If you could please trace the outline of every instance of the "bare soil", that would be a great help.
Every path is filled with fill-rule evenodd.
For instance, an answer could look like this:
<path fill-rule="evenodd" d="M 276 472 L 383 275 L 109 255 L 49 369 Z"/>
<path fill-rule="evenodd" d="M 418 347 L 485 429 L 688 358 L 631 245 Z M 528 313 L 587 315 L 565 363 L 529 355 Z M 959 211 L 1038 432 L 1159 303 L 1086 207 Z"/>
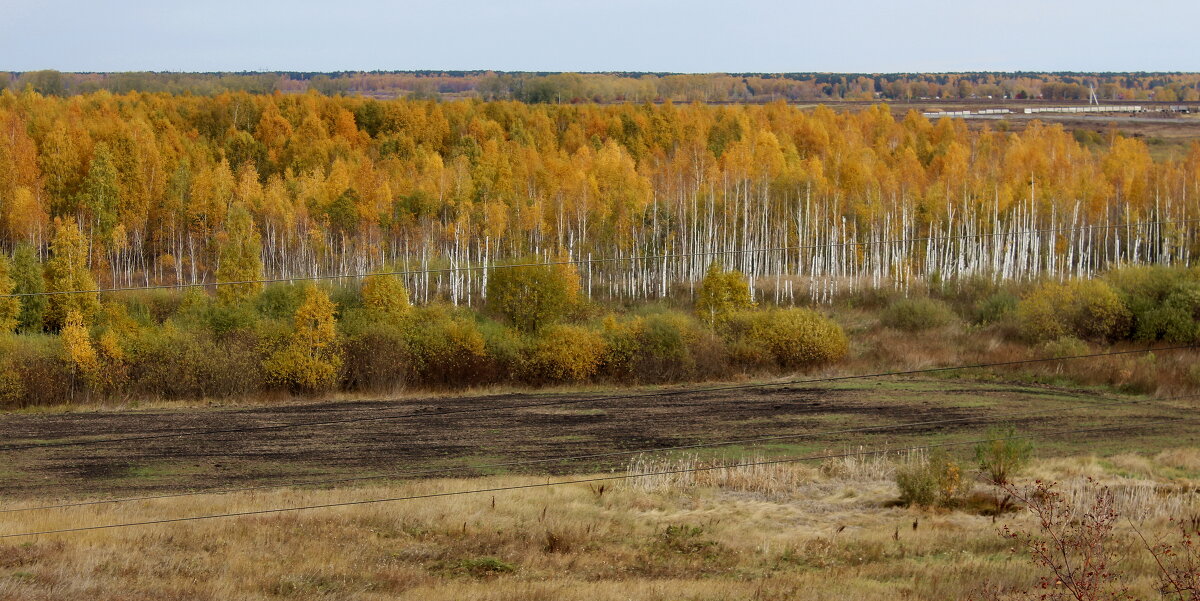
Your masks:
<path fill-rule="evenodd" d="M 3 451 L 6 459 L 0 466 L 0 494 L 7 497 L 56 496 L 72 497 L 194 490 L 433 469 L 445 476 L 503 472 L 576 473 L 620 468 L 629 458 L 623 456 L 492 469 L 480 468 L 490 464 L 852 428 L 962 418 L 960 422 L 789 440 L 754 450 L 766 454 L 793 454 L 866 446 L 924 444 L 976 437 L 1006 414 L 1061 407 L 1065 410 L 1014 420 L 1020 430 L 1033 433 L 1064 429 L 1115 426 L 1119 430 L 1050 439 L 1039 443 L 1048 453 L 1113 452 L 1136 445 L 1141 450 L 1196 444 L 1196 428 L 1187 422 L 1142 428 L 1138 424 L 1189 413 L 1188 403 L 1097 404 L 1095 392 L 1019 385 L 938 380 L 860 381 L 834 388 L 778 387 L 714 392 L 696 388 L 671 388 L 677 395 L 576 402 L 609 394 L 513 394 L 374 401 L 343 401 L 256 408 L 152 410 L 0 416 L 0 447 L 17 447 L 96 438 L 123 438 L 194 431 L 292 425 L 286 428 Z M 510 409 L 500 407 L 570 401 L 568 406 Z M 304 426 L 309 421 L 364 420 L 332 425 Z M 750 446 L 737 446 L 732 452 L 750 451 Z"/>

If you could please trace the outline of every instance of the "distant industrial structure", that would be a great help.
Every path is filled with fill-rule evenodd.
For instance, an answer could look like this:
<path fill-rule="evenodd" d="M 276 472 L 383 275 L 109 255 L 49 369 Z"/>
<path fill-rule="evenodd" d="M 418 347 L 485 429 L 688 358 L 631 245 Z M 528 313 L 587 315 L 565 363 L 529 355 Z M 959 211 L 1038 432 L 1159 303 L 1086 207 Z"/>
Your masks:
<path fill-rule="evenodd" d="M 1145 111 L 1145 107 L 1138 105 L 1090 105 L 1086 106 L 1058 107 L 1026 107 L 1021 110 L 1025 114 L 1064 113 L 1139 113 Z M 1013 110 L 1002 108 L 993 109 L 924 112 L 921 114 L 927 118 L 984 116 L 1010 114 Z M 1185 105 L 1168 107 L 1171 112 L 1188 112 L 1189 107 Z"/>
<path fill-rule="evenodd" d="M 1023 109 L 1024 114 L 1043 113 L 1086 113 L 1109 112 L 1121 112 L 1134 113 L 1143 111 L 1143 107 L 1139 105 L 1114 105 L 1110 106 L 1094 105 L 1087 106 L 1065 107 L 1027 107 Z"/>

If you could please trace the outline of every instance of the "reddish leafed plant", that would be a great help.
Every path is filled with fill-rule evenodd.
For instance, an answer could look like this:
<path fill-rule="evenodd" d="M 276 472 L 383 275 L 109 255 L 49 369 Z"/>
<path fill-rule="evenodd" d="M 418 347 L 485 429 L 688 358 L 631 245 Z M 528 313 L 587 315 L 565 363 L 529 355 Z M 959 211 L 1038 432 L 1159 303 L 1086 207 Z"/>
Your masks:
<path fill-rule="evenodd" d="M 1129 592 L 1120 582 L 1114 569 L 1118 556 L 1113 541 L 1113 531 L 1118 517 L 1111 492 L 1105 487 L 1095 487 L 1095 497 L 1085 510 L 1079 511 L 1051 484 L 1038 480 L 1026 489 L 1010 483 L 999 485 L 1005 492 L 1027 507 L 1036 519 L 1037 530 L 1029 531 L 1004 526 L 1000 533 L 1029 554 L 1034 564 L 1045 571 L 1035 588 L 1017 596 L 1049 601 L 1069 600 L 1084 601 L 1113 601 L 1131 599 Z"/>

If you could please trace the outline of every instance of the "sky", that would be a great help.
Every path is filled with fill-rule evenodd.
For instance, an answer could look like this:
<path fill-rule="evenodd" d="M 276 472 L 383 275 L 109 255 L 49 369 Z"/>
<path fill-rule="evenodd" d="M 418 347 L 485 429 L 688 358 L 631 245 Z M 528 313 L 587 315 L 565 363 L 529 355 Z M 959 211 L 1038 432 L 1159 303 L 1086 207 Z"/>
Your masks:
<path fill-rule="evenodd" d="M 441 70 L 745 72 L 863 72 L 1046 71 L 1200 71 L 1200 2 L 1189 0 L 998 1 L 888 0 L 767 1 L 651 0 L 466 0 L 444 1 L 330 0 L 0 0 L 0 70 L 125 71 L 238 71 Z"/>

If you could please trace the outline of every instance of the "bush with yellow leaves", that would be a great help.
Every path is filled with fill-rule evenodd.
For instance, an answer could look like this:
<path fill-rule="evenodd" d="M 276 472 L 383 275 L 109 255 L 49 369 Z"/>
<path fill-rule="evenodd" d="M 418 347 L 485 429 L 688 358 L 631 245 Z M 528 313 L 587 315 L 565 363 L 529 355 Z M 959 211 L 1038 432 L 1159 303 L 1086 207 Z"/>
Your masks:
<path fill-rule="evenodd" d="M 695 312 L 700 319 L 711 326 L 720 324 L 734 313 L 752 308 L 755 304 L 745 277 L 740 271 L 723 271 L 717 263 L 713 261 L 701 283 L 695 306 Z"/>
<path fill-rule="evenodd" d="M 336 329 L 335 307 L 326 291 L 314 285 L 308 285 L 305 289 L 304 300 L 293 317 L 293 329 L 282 347 L 273 352 L 263 364 L 264 371 L 270 381 L 296 391 L 307 392 L 318 392 L 332 389 L 338 382 L 342 362 L 338 333 Z"/>
<path fill-rule="evenodd" d="M 607 347 L 604 337 L 599 333 L 582 326 L 572 325 L 555 325 L 545 329 L 533 343 L 527 362 L 530 380 L 537 382 L 584 382 L 598 373 Z"/>
<path fill-rule="evenodd" d="M 1030 341 L 1056 340 L 1069 336 L 1087 340 L 1110 341 L 1125 337 L 1130 331 L 1132 315 L 1117 293 L 1103 280 L 1073 280 L 1065 283 L 1048 282 L 1029 292 L 1018 304 L 1015 316 L 1022 335 Z"/>
<path fill-rule="evenodd" d="M 693 317 L 685 313 L 670 311 L 623 319 L 611 315 L 603 321 L 601 333 L 607 345 L 602 370 L 604 377 L 623 382 L 657 382 L 678 381 L 699 376 L 720 376 L 711 369 L 700 375 L 698 367 L 698 356 L 721 363 L 726 357 L 713 346 L 724 347 L 711 331 L 704 327 Z"/>
<path fill-rule="evenodd" d="M 406 357 L 407 367 L 419 382 L 429 385 L 458 387 L 479 383 L 485 372 L 487 357 L 484 337 L 474 320 L 464 311 L 436 305 L 413 310 L 401 323 L 402 335 L 407 348 Z"/>
<path fill-rule="evenodd" d="M 381 270 L 363 280 L 361 290 L 364 307 L 382 316 L 397 318 L 404 316 L 411 307 L 407 290 L 402 280 L 397 276 Z"/>
<path fill-rule="evenodd" d="M 834 362 L 845 357 L 848 352 L 848 338 L 838 324 L 812 310 L 799 308 L 734 313 L 730 316 L 723 330 L 730 345 L 730 353 L 738 363 L 759 367 L 776 366 L 791 369 Z"/>

